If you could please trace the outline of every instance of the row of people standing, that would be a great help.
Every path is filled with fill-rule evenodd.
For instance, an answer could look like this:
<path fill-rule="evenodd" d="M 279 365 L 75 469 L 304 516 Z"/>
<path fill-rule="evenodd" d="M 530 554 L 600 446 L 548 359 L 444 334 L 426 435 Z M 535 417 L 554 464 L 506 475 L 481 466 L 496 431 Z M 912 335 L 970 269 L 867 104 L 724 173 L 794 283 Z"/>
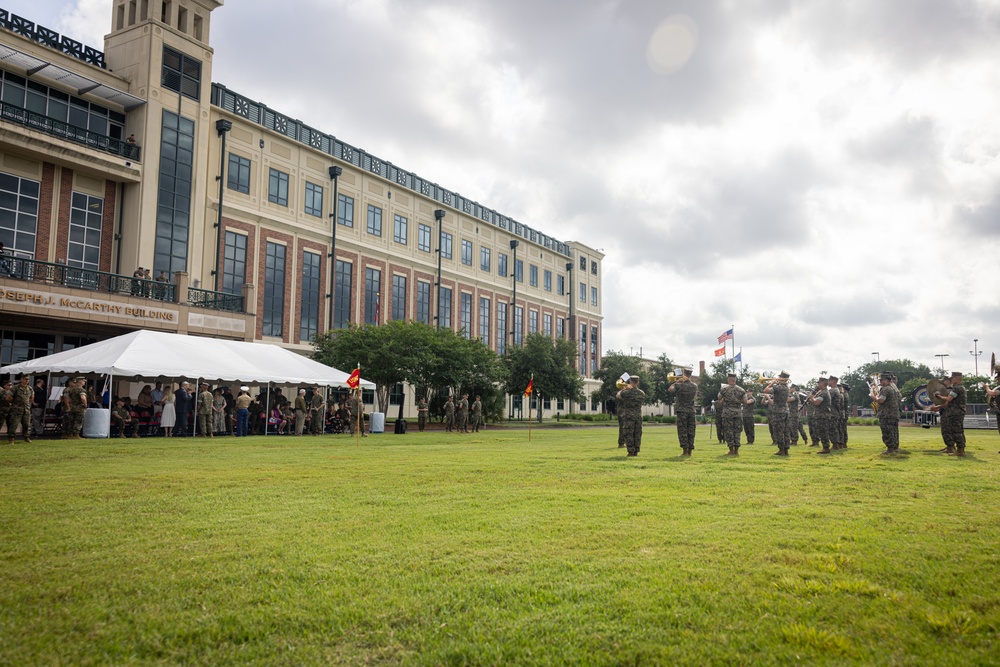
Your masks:
<path fill-rule="evenodd" d="M 460 400 L 456 403 L 453 395 L 449 397 L 443 408 L 444 416 L 445 430 L 449 432 L 456 431 L 465 433 L 478 432 L 483 425 L 482 412 L 482 403 L 478 394 L 470 405 L 468 393 L 462 393 Z M 423 431 L 426 426 L 426 420 L 428 412 L 425 399 L 421 399 L 418 405 L 418 430 Z"/>

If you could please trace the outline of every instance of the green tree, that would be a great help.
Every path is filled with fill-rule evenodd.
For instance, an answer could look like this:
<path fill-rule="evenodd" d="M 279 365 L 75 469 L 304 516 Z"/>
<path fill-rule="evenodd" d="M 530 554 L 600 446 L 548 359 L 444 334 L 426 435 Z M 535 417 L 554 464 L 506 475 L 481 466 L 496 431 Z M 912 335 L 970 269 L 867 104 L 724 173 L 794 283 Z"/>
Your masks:
<path fill-rule="evenodd" d="M 927 366 L 923 364 L 917 364 L 908 359 L 884 360 L 878 362 L 868 362 L 861 365 L 840 379 L 851 387 L 849 395 L 851 404 L 864 407 L 870 404 L 870 387 L 872 382 L 877 382 L 873 375 L 877 376 L 881 371 L 890 371 L 898 377 L 897 387 L 899 387 L 905 404 L 912 405 L 912 389 L 908 394 L 903 389 L 915 378 L 923 379 L 914 388 L 920 384 L 926 384 L 928 378 L 936 377 L 933 371 Z"/>
<path fill-rule="evenodd" d="M 601 402 L 606 402 L 613 399 L 619 390 L 616 386 L 616 382 L 626 371 L 630 375 L 640 375 L 640 387 L 646 394 L 646 403 L 651 402 L 652 390 L 648 379 L 643 372 L 642 359 L 636 355 L 626 354 L 620 351 L 609 351 L 601 359 L 601 368 L 594 373 L 594 378 L 602 382 L 600 388 L 592 392 L 592 399 Z"/>
<path fill-rule="evenodd" d="M 699 378 L 699 389 L 701 397 L 701 404 L 707 407 L 716 399 L 722 385 L 726 384 L 728 373 L 737 372 L 737 384 L 744 388 L 754 391 L 757 396 L 760 392 L 759 374 L 751 370 L 749 366 L 744 363 L 739 371 L 735 371 L 736 363 L 730 357 L 711 363 L 709 371 Z"/>
<path fill-rule="evenodd" d="M 667 376 L 673 373 L 675 365 L 673 361 L 664 353 L 658 357 L 657 361 L 650 365 L 646 372 L 649 376 L 649 383 L 651 387 L 651 402 L 672 405 L 674 402 L 674 394 L 669 392 L 668 390 L 671 383 Z"/>
<path fill-rule="evenodd" d="M 521 395 L 533 376 L 536 395 L 543 395 L 547 398 L 579 401 L 583 399 L 583 381 L 575 370 L 576 348 L 574 342 L 566 339 L 553 339 L 539 333 L 528 334 L 523 346 L 510 348 L 503 361 L 507 370 L 505 384 L 506 392 L 512 395 Z"/>

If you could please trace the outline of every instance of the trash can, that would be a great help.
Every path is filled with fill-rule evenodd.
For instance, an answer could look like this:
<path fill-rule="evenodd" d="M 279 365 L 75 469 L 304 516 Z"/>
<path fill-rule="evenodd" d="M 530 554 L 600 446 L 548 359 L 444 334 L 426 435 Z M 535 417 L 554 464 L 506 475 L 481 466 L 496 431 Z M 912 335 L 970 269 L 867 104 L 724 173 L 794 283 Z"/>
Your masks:
<path fill-rule="evenodd" d="M 385 413 L 373 412 L 370 417 L 370 433 L 384 433 L 385 417 Z"/>
<path fill-rule="evenodd" d="M 88 408 L 85 411 L 81 436 L 85 438 L 108 438 L 110 433 L 110 416 L 111 412 L 109 409 L 95 408 Z"/>

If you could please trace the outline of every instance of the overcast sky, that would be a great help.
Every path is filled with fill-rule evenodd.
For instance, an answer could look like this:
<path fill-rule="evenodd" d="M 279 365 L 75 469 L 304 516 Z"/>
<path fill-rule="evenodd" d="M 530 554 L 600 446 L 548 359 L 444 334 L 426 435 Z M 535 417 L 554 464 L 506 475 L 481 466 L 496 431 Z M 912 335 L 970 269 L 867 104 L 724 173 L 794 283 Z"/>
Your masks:
<path fill-rule="evenodd" d="M 788 370 L 802 382 L 824 371 L 842 373 L 874 359 L 906 358 L 938 368 L 972 372 L 974 339 L 978 339 L 980 373 L 986 373 L 991 352 L 1000 348 L 1000 0 L 681 1 L 669 0 L 230 0 L 212 16 L 213 80 L 564 241 L 579 241 L 604 251 L 604 349 L 668 355 L 679 363 L 712 362 L 719 334 L 734 325 L 736 348 L 755 371 Z M 112 0 L 6 0 L 0 6 L 100 49 L 110 28 Z"/>

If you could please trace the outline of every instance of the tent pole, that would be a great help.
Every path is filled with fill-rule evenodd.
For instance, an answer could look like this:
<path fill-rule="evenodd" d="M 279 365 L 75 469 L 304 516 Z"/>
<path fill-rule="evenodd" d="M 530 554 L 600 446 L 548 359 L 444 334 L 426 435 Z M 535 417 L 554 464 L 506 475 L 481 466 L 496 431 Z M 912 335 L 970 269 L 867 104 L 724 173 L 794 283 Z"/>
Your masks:
<path fill-rule="evenodd" d="M 269 380 L 267 395 L 265 401 L 265 408 L 264 431 L 264 436 L 268 435 L 268 430 L 270 415 L 270 402 L 272 393 L 271 390 L 271 383 Z"/>

